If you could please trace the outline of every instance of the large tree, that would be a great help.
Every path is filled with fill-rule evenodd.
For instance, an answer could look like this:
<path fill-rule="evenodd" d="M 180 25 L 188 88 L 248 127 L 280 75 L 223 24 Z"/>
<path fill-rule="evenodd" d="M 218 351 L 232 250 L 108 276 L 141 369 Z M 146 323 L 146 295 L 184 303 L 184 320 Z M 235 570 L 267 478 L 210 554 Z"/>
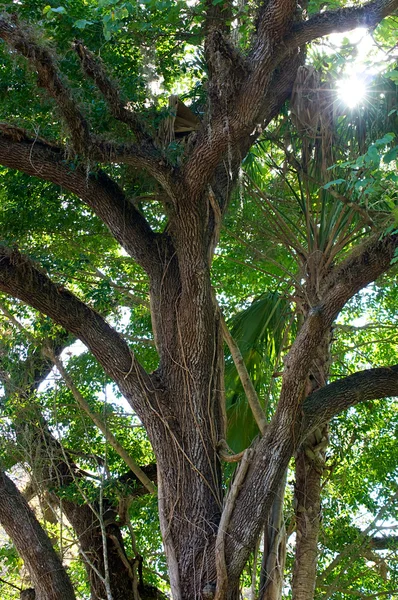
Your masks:
<path fill-rule="evenodd" d="M 121 79 L 124 47 L 111 44 L 103 54 L 109 56 L 109 67 L 81 41 L 74 41 L 72 58 L 63 33 L 57 42 L 66 55 L 62 60 L 25 18 L 30 14 L 21 4 L 20 19 L 13 10 L 0 18 L 0 31 L 8 61 L 17 61 L 17 75 L 4 101 L 6 113 L 24 85 L 33 95 L 37 83 L 44 106 L 53 108 L 61 121 L 60 127 L 33 101 L 34 111 L 20 103 L 16 119 L 0 125 L 0 165 L 59 187 L 51 203 L 68 212 L 71 194 L 77 197 L 107 227 L 111 236 L 145 273 L 149 286 L 151 322 L 158 363 L 152 373 L 139 361 L 130 344 L 106 319 L 109 308 L 95 310 L 67 285 L 67 267 L 61 280 L 51 273 L 51 259 L 39 265 L 36 235 L 31 234 L 32 251 L 21 252 L 11 241 L 0 248 L 0 290 L 39 311 L 86 345 L 144 425 L 156 459 L 159 514 L 173 598 L 177 600 L 196 598 L 237 599 L 241 574 L 266 525 L 275 532 L 275 518 L 289 461 L 296 453 L 297 543 L 293 587 L 294 600 L 310 600 L 314 594 L 320 486 L 316 464 L 307 460 L 313 449 L 322 455 L 329 419 L 360 402 L 398 394 L 398 366 L 392 364 L 351 374 L 327 385 L 332 326 L 345 305 L 364 288 L 390 270 L 398 245 L 396 230 L 361 207 L 358 198 L 335 193 L 335 201 L 365 219 L 342 231 L 334 224 L 323 242 L 321 236 L 324 211 L 307 206 L 307 239 L 302 243 L 289 229 L 289 220 L 281 216 L 274 196 L 268 203 L 272 228 L 280 229 L 280 240 L 295 254 L 297 269 L 292 289 L 299 316 L 296 337 L 284 357 L 281 390 L 268 421 L 226 327 L 212 288 L 210 270 L 222 223 L 228 211 L 243 159 L 281 110 L 303 72 L 308 43 L 322 36 L 359 27 L 373 28 L 397 8 L 397 0 L 376 0 L 365 5 L 326 11 L 279 0 L 240 9 L 227 2 L 205 2 L 193 10 L 182 4 L 164 6 L 185 19 L 186 31 L 175 26 L 176 14 L 171 13 L 170 38 L 178 50 L 162 44 L 166 67 L 176 69 L 173 58 L 187 39 L 203 50 L 206 87 L 201 89 L 196 116 L 172 97 L 169 110 L 152 108 L 138 91 L 131 102 L 127 80 L 126 91 L 112 79 L 112 65 Z M 227 419 L 224 389 L 224 337 L 232 350 L 260 434 L 236 461 L 240 462 L 226 493 L 223 476 Z M 136 82 L 155 58 L 143 41 L 145 30 L 132 27 L 123 39 Z M 109 585 L 106 553 L 87 568 L 98 575 L 91 597 L 128 598 L 126 588 Z M 146 26 L 152 10 L 130 4 L 104 15 L 105 35 L 112 40 L 112 23 L 120 18 L 121 29 L 135 23 L 139 10 Z M 281 591 L 280 580 L 269 583 L 273 548 L 264 562 L 261 597 L 277 598 Z M 96 542 L 89 541 L 91 550 L 107 538 L 123 563 L 120 534 L 95 524 Z M 301 168 L 309 199 L 312 177 L 307 166 L 315 149 L 305 140 Z M 154 6 L 152 25 L 160 38 L 169 32 Z M 77 511 L 74 525 L 72 507 L 67 519 L 84 534 L 83 511 Z M 40 575 L 40 560 L 28 562 L 34 582 Z M 150 491 L 154 487 L 139 468 L 136 475 Z M 292 98 L 298 122 L 309 128 Z M 66 9 L 46 7 L 46 12 L 62 15 Z M 74 25 L 82 30 L 92 22 L 80 19 Z M 68 460 L 67 477 L 73 478 L 74 464 Z M 137 190 L 157 205 L 139 201 Z M 46 351 L 57 363 L 58 347 Z M 295 159 L 286 144 L 286 164 Z M 76 82 L 78 61 L 82 71 L 80 87 Z M 132 42 L 139 40 L 145 45 L 141 52 Z M 43 445 L 58 444 L 44 435 Z M 85 517 L 92 520 L 96 514 L 95 506 Z M 77 532 L 84 552 L 85 537 Z M 40 211 L 51 211 L 42 200 Z M 109 237 L 102 231 L 107 252 Z M 131 597 L 136 598 L 137 589 L 132 584 Z M 98 48 L 93 35 L 86 39 Z M 5 75 L 13 72 L 7 61 Z M 76 398 L 80 394 L 69 381 Z M 84 227 L 85 211 L 79 213 Z"/>

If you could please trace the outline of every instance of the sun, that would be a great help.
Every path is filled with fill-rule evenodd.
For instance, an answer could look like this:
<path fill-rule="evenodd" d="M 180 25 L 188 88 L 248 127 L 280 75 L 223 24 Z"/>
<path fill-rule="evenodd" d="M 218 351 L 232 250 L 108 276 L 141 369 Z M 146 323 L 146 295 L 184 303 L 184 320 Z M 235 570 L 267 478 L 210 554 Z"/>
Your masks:
<path fill-rule="evenodd" d="M 352 108 L 359 104 L 365 98 L 366 94 L 366 87 L 364 81 L 363 81 L 355 76 L 351 76 L 353 77 L 343 79 L 337 84 L 338 96 L 340 100 L 350 108 Z"/>

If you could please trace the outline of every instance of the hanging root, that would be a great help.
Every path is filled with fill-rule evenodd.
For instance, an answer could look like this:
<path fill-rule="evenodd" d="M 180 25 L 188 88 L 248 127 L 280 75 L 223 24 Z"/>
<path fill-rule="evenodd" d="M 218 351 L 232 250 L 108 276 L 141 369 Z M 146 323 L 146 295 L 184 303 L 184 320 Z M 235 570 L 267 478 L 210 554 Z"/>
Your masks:
<path fill-rule="evenodd" d="M 217 580 L 216 591 L 214 596 L 214 600 L 224 600 L 228 585 L 228 578 L 225 554 L 225 542 L 228 526 L 233 512 L 240 488 L 243 483 L 249 467 L 254 449 L 249 448 L 244 452 L 241 463 L 237 469 L 235 477 L 228 494 L 226 498 L 225 506 L 222 514 L 218 530 L 215 549 Z"/>
<path fill-rule="evenodd" d="M 221 460 L 228 463 L 232 463 L 239 462 L 243 457 L 245 451 L 235 454 L 232 451 L 225 440 L 221 439 L 217 445 L 218 449 L 218 453 Z"/>

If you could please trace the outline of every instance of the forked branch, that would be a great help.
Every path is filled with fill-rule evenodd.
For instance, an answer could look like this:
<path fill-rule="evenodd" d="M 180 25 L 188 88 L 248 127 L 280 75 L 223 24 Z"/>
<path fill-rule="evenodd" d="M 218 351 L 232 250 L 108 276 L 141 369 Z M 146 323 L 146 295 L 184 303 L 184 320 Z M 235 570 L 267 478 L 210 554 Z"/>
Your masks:
<path fill-rule="evenodd" d="M 0 17 L 0 37 L 14 50 L 26 58 L 29 64 L 38 73 L 38 85 L 44 88 L 56 103 L 61 115 L 69 130 L 75 152 L 89 161 L 95 161 L 106 164 L 118 162 L 127 164 L 135 168 L 147 170 L 164 188 L 170 195 L 174 194 L 170 169 L 164 163 L 160 154 L 151 143 L 136 144 L 132 143 L 114 143 L 91 133 L 89 123 L 84 116 L 67 82 L 60 72 L 57 63 L 54 53 L 46 46 L 38 41 L 34 31 L 27 26 L 19 24 L 16 20 L 4 15 Z M 117 91 L 106 77 L 104 70 L 97 64 L 95 80 L 108 102 L 114 115 L 129 123 L 141 142 L 146 135 L 137 117 L 124 108 Z M 88 72 L 94 68 L 94 59 L 90 55 L 90 61 L 87 67 Z M 79 51 L 83 54 L 83 48 L 80 44 Z M 86 64 L 89 59 L 87 54 Z"/>
<path fill-rule="evenodd" d="M 0 36 L 9 46 L 27 59 L 30 64 L 37 72 L 39 86 L 45 88 L 57 104 L 70 132 L 74 147 L 77 153 L 87 156 L 90 144 L 90 136 L 88 123 L 82 114 L 68 87 L 62 79 L 54 58 L 50 50 L 43 45 L 39 44 L 32 30 L 21 26 L 14 20 L 9 19 L 4 14 L 0 19 Z"/>

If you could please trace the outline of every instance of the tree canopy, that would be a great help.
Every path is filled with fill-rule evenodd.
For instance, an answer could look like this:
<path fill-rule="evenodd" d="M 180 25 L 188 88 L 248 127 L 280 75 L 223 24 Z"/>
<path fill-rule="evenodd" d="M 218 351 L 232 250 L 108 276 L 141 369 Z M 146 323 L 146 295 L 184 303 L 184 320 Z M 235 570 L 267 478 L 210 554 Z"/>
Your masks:
<path fill-rule="evenodd" d="M 1 413 L 0 446 L 0 590 L 3 599 L 80 600 L 213 599 L 300 600 L 398 597 L 397 433 L 396 398 L 398 394 L 397 326 L 398 196 L 396 0 L 374 0 L 368 3 L 220 0 L 65 1 L 61 4 L 26 0 L 4 4 L 0 16 L 0 378 Z M 338 86 L 349 77 L 366 92 L 357 102 L 345 100 Z"/>

